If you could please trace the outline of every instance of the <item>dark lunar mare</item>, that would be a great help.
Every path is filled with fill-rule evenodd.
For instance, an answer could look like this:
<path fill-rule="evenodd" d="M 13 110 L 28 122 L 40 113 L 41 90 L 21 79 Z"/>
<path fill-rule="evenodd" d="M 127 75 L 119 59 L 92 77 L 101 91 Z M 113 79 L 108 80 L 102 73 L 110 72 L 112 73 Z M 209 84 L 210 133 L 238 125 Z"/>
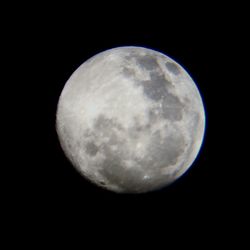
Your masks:
<path fill-rule="evenodd" d="M 154 70 L 158 68 L 159 66 L 157 62 L 156 57 L 151 55 L 146 55 L 142 56 L 136 56 L 135 58 L 138 64 L 143 68 L 147 70 Z"/>
<path fill-rule="evenodd" d="M 145 96 L 159 104 L 161 103 L 162 105 L 157 107 L 158 113 L 164 117 L 162 118 L 168 119 L 172 121 L 178 121 L 182 119 L 182 114 L 184 106 L 177 96 L 169 92 L 168 89 L 173 86 L 171 82 L 167 80 L 157 61 L 155 56 L 151 55 L 146 55 L 144 56 L 135 56 L 133 57 L 136 61 L 141 67 L 146 69 L 149 71 L 150 79 L 148 80 L 142 81 L 135 78 L 135 75 L 132 70 L 125 69 L 125 75 L 129 76 L 134 75 L 134 80 L 137 86 L 142 86 Z M 178 68 L 174 63 L 169 63 L 167 67 L 172 67 L 171 70 L 177 72 Z M 130 56 L 130 61 L 132 58 Z"/>
<path fill-rule="evenodd" d="M 95 156 L 97 154 L 98 150 L 98 148 L 95 143 L 91 141 L 92 142 L 87 142 L 86 147 L 86 153 L 92 156 Z"/>
<path fill-rule="evenodd" d="M 164 65 L 166 65 L 166 67 L 168 70 L 176 75 L 178 75 L 180 73 L 180 69 L 179 68 L 176 64 L 177 63 L 170 62 L 168 62 Z"/>

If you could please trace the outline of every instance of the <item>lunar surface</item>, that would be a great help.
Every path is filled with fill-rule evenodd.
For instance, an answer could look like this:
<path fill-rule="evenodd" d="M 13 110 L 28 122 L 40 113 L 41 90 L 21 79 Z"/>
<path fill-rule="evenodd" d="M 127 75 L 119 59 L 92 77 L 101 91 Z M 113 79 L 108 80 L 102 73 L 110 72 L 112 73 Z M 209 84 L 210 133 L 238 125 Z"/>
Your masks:
<path fill-rule="evenodd" d="M 201 147 L 205 126 L 205 115 L 202 100 L 197 87 L 184 68 L 167 56 L 157 51 L 140 47 L 119 47 L 99 53 L 82 64 L 72 75 L 67 82 L 59 99 L 56 120 L 56 127 L 60 143 L 64 152 L 75 168 L 86 178 L 97 185 L 118 193 L 143 193 L 163 188 L 176 180 L 192 165 Z"/>

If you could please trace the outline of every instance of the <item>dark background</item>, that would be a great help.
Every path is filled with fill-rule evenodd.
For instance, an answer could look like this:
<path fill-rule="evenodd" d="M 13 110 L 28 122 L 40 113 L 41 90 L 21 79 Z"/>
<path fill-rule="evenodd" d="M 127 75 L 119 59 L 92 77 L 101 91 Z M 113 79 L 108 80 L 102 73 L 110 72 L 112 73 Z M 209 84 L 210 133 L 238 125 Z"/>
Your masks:
<path fill-rule="evenodd" d="M 238 210 L 242 207 L 240 194 L 235 188 L 238 184 L 233 167 L 235 163 L 225 145 L 232 143 L 228 136 L 230 123 L 227 117 L 232 113 L 228 108 L 231 104 L 228 98 L 234 84 L 225 77 L 235 66 L 227 63 L 233 58 L 229 52 L 235 47 L 235 41 L 241 40 L 240 33 L 241 26 L 235 22 L 235 14 L 239 14 L 235 8 L 205 5 L 192 8 L 183 5 L 174 7 L 151 3 L 138 6 L 129 3 L 118 5 L 89 7 L 83 6 L 28 6 L 25 12 L 16 9 L 11 18 L 6 18 L 6 46 L 2 49 L 9 54 L 7 67 L 10 71 L 11 81 L 14 85 L 9 85 L 11 90 L 3 98 L 14 97 L 16 102 L 10 106 L 15 116 L 10 115 L 10 122 L 7 126 L 12 130 L 13 140 L 7 142 L 12 153 L 15 149 L 16 155 L 10 154 L 6 168 L 11 171 L 11 178 L 5 180 L 4 188 L 8 203 L 8 210 L 21 231 L 28 226 L 33 238 L 36 230 L 54 234 L 59 231 L 75 229 L 93 234 L 98 232 L 104 234 L 110 232 L 119 234 L 126 231 L 132 237 L 140 233 L 144 240 L 155 234 L 160 238 L 170 230 L 176 234 L 189 232 L 194 237 L 207 237 L 208 231 L 216 238 L 222 238 L 221 231 L 228 232 L 234 222 L 238 220 Z M 197 84 L 204 102 L 206 114 L 206 127 L 204 141 L 199 154 L 190 170 L 170 186 L 158 191 L 140 195 L 118 194 L 103 190 L 88 182 L 76 172 L 65 156 L 59 144 L 55 129 L 55 119 L 57 102 L 65 83 L 73 72 L 87 59 L 104 50 L 125 45 L 143 46 L 163 52 L 178 62 L 186 69 Z"/>

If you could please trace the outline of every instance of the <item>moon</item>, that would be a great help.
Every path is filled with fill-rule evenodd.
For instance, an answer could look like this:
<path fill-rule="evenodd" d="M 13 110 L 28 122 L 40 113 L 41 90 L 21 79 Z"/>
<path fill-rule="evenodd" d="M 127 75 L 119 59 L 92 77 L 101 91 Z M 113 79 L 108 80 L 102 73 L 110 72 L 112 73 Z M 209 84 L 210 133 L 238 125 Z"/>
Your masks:
<path fill-rule="evenodd" d="M 61 146 L 65 154 L 75 168 L 86 178 L 100 187 L 119 193 L 143 193 L 160 189 L 172 183 L 186 172 L 192 164 L 200 151 L 205 131 L 205 115 L 203 103 L 197 86 L 184 68 L 172 59 L 160 52 L 147 48 L 130 46 L 109 49 L 94 56 L 82 64 L 72 75 L 66 83 L 59 98 L 56 117 L 56 128 Z"/>

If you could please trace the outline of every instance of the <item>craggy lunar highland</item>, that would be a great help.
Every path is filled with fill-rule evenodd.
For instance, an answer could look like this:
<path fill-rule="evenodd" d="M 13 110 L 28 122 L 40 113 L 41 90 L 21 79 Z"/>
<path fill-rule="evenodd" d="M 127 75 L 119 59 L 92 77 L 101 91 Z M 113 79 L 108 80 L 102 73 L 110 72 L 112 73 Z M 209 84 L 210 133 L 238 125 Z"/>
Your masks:
<path fill-rule="evenodd" d="M 166 55 L 153 50 L 140 47 L 118 47 L 100 53 L 83 63 L 73 74 L 67 82 L 61 94 L 58 105 L 56 121 L 56 127 L 61 145 L 66 155 L 78 171 L 92 182 L 107 189 L 120 193 L 141 193 L 155 190 L 167 186 L 178 178 L 191 166 L 197 155 L 202 143 L 205 126 L 205 117 L 203 103 L 196 85 L 186 71 L 177 63 Z"/>

